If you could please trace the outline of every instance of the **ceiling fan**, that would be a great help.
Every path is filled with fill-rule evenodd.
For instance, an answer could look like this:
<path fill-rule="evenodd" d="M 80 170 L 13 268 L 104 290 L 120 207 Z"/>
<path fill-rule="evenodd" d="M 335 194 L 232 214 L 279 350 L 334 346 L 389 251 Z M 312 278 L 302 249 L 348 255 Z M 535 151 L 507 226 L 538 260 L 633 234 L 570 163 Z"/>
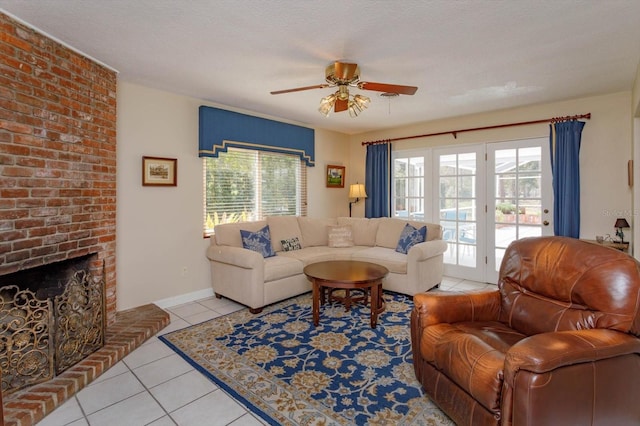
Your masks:
<path fill-rule="evenodd" d="M 349 93 L 349 87 L 356 87 L 362 90 L 370 90 L 382 92 L 388 96 L 396 96 L 400 94 L 409 95 L 414 95 L 418 88 L 414 86 L 410 86 L 360 81 L 360 72 L 358 64 L 349 62 L 336 61 L 329 64 L 325 70 L 325 77 L 326 83 L 315 85 L 269 92 L 273 95 L 331 87 L 336 87 L 339 89 L 334 93 L 321 99 L 319 110 L 323 115 L 328 116 L 331 111 L 339 112 L 348 110 L 351 117 L 355 117 L 362 111 L 367 108 L 370 102 L 370 98 L 359 94 L 353 95 Z"/>

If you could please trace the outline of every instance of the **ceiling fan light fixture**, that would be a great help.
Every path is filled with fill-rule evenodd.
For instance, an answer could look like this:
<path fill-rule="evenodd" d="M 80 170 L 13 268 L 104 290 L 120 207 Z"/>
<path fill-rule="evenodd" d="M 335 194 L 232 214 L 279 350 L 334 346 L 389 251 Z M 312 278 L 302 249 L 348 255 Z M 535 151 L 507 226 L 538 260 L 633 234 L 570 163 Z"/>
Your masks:
<path fill-rule="evenodd" d="M 353 100 L 362 110 L 367 109 L 371 101 L 369 97 L 358 94 L 353 97 Z"/>
<path fill-rule="evenodd" d="M 318 111 L 326 117 L 328 117 L 328 116 L 333 109 L 336 101 L 337 99 L 337 92 L 322 98 L 319 106 Z"/>
<path fill-rule="evenodd" d="M 358 116 L 360 112 L 368 108 L 370 101 L 369 97 L 363 96 L 358 94 L 358 95 L 353 96 L 353 99 L 349 101 L 348 105 L 348 109 L 350 117 L 354 118 Z"/>
<path fill-rule="evenodd" d="M 357 63 L 342 60 L 330 63 L 325 70 L 325 79 L 326 83 L 283 90 L 271 91 L 272 95 L 333 87 L 337 87 L 337 91 L 330 95 L 321 99 L 318 111 L 327 118 L 333 109 L 335 113 L 349 110 L 351 117 L 357 117 L 359 113 L 368 108 L 371 101 L 369 97 L 361 95 L 353 95 L 349 93 L 349 87 L 355 87 L 361 90 L 368 90 L 382 92 L 381 96 L 389 98 L 401 94 L 414 95 L 418 88 L 414 86 L 407 86 L 394 84 L 360 81 L 360 70 Z"/>
<path fill-rule="evenodd" d="M 348 100 L 350 95 L 348 89 L 349 88 L 345 85 L 341 85 L 340 84 L 339 89 L 336 93 L 337 97 L 341 100 L 344 101 Z"/>
<path fill-rule="evenodd" d="M 358 106 L 355 102 L 351 101 L 349 101 L 348 111 L 351 118 L 353 118 L 357 117 L 362 110 L 362 109 L 358 107 Z"/>

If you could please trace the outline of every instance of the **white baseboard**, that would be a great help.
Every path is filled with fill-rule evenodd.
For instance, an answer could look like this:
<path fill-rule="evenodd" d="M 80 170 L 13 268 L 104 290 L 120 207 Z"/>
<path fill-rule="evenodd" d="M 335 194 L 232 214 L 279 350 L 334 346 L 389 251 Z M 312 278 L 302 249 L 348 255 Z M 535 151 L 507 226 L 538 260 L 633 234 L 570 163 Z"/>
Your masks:
<path fill-rule="evenodd" d="M 206 298 L 213 297 L 214 295 L 213 288 L 208 288 L 210 289 L 205 289 L 168 298 L 152 302 L 163 309 L 187 303 Z"/>

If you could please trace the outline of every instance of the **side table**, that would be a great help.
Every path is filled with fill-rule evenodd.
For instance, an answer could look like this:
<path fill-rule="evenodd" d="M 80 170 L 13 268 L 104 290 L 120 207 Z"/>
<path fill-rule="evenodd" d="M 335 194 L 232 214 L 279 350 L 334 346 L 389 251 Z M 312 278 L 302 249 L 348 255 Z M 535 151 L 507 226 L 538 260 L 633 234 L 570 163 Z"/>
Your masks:
<path fill-rule="evenodd" d="M 582 241 L 584 241 L 592 243 L 597 244 L 616 249 L 628 254 L 629 252 L 629 242 L 622 242 L 608 241 L 606 240 L 601 243 L 596 241 L 597 240 L 589 240 L 585 239 Z"/>

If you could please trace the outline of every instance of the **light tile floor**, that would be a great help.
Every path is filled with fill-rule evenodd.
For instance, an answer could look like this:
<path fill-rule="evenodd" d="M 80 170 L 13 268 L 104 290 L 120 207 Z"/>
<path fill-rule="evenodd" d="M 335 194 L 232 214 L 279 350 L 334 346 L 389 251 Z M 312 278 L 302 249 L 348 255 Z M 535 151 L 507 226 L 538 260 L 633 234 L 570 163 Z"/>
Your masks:
<path fill-rule="evenodd" d="M 162 426 L 177 425 L 181 426 L 222 425 L 246 426 L 266 424 L 206 378 L 158 339 L 156 335 L 126 357 L 40 422 L 37 426 L 103 426 L 141 426 L 145 425 Z M 171 318 L 171 324 L 161 331 L 160 335 L 245 308 L 231 301 L 212 297 L 168 308 Z M 493 287 L 494 285 L 444 277 L 440 289 L 456 291 Z"/>

